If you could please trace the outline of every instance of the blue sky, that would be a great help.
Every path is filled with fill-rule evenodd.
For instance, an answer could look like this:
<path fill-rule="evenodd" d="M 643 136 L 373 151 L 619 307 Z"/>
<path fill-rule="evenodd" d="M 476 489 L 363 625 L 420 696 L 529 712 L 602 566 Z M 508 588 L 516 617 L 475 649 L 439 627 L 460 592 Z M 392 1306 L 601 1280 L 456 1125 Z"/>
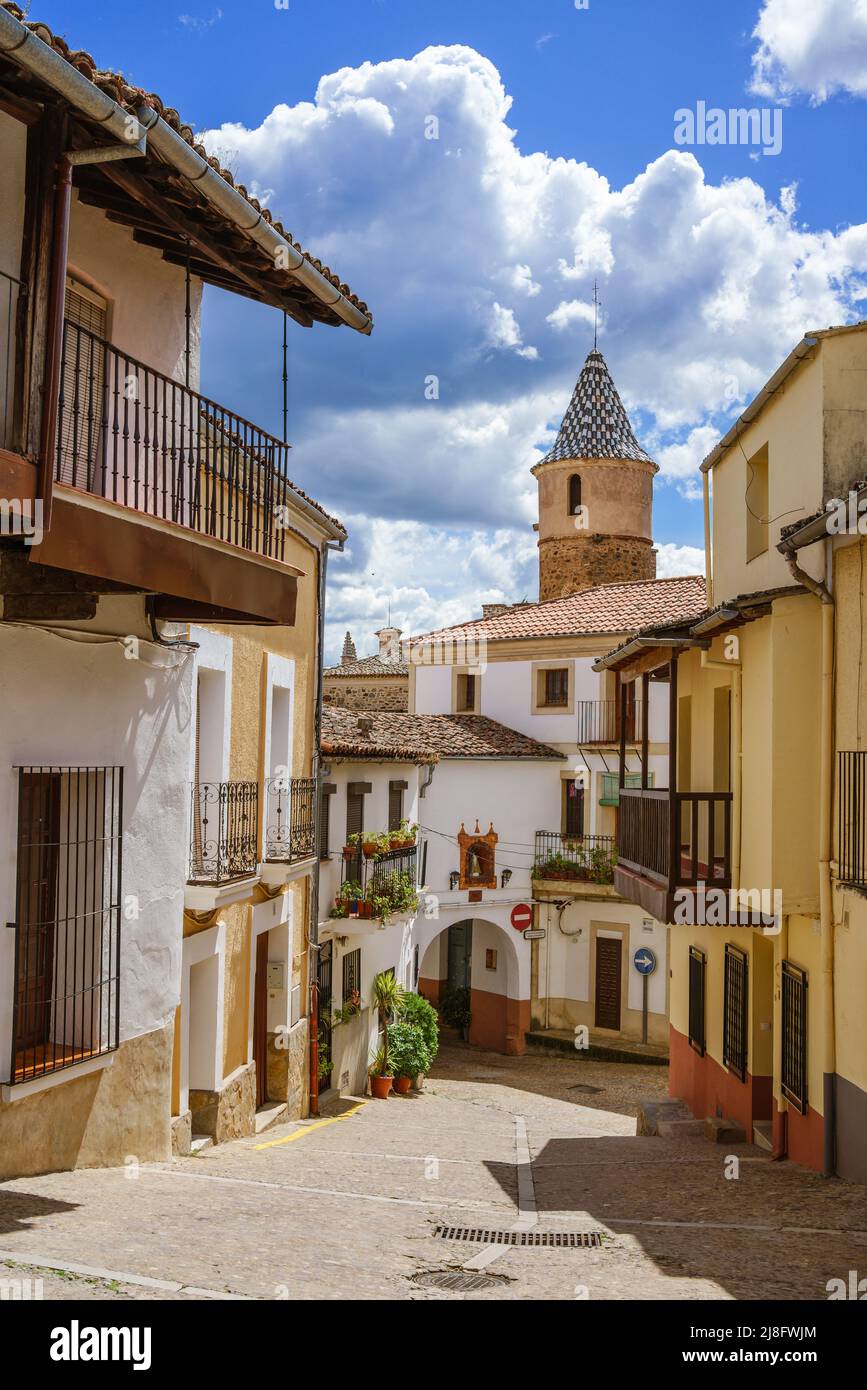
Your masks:
<path fill-rule="evenodd" d="M 290 329 L 291 422 L 295 479 L 345 519 L 351 531 L 349 553 L 332 566 L 328 637 L 332 657 L 348 625 L 365 652 L 390 603 L 397 623 L 415 631 L 476 613 L 482 600 L 535 597 L 534 496 L 530 468 L 558 423 L 592 338 L 588 305 L 596 278 L 604 308 L 600 341 L 642 441 L 662 466 L 655 497 L 655 531 L 665 572 L 694 571 L 702 535 L 695 469 L 715 437 L 805 329 L 862 317 L 867 254 L 862 163 L 867 113 L 867 3 L 863 0 L 590 0 L 586 10 L 569 0 L 436 0 L 288 0 L 288 4 L 151 0 L 147 8 L 44 0 L 30 14 L 176 107 L 301 240 L 370 301 L 377 323 L 370 342 L 348 331 Z M 203 389 L 265 425 L 279 428 L 279 315 L 216 291 L 206 292 Z M 744 144 L 676 145 L 674 112 L 698 104 L 782 111 L 782 149 L 776 156 Z M 424 378 L 439 377 L 439 401 L 424 400 Z M 424 138 L 430 115 L 439 121 L 438 140 Z"/>

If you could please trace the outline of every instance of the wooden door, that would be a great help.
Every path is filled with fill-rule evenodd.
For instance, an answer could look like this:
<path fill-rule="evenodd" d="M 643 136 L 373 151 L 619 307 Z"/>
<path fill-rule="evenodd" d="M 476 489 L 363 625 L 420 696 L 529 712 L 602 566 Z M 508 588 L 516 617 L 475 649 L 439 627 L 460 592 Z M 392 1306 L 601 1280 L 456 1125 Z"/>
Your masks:
<path fill-rule="evenodd" d="M 595 1027 L 619 1031 L 621 1026 L 622 938 L 596 936 L 595 1001 Z"/>
<path fill-rule="evenodd" d="M 267 1101 L 267 1062 L 268 1058 L 267 1035 L 267 979 L 268 957 L 268 932 L 263 931 L 256 939 L 254 994 L 253 1050 L 256 1076 L 256 1103 L 257 1109 Z"/>

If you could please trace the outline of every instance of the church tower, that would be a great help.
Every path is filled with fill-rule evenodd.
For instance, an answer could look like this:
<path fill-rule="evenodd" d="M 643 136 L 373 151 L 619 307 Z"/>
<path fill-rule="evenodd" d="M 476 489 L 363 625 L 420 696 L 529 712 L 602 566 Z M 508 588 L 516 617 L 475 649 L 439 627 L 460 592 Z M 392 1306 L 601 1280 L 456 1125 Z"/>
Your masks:
<path fill-rule="evenodd" d="M 652 489 L 658 467 L 640 446 L 601 352 L 594 348 L 587 357 L 552 450 L 531 469 L 538 483 L 540 601 L 561 597 L 601 584 L 655 579 L 656 557 L 652 539 Z"/>

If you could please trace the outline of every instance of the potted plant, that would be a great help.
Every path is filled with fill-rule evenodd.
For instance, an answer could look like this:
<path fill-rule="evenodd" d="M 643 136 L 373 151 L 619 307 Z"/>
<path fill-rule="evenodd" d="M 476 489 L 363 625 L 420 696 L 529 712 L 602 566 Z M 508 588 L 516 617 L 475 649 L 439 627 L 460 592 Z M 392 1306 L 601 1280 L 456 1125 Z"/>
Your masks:
<path fill-rule="evenodd" d="M 458 1029 L 463 1040 L 466 1042 L 471 1021 L 470 988 L 463 987 L 448 990 L 444 993 L 440 1002 L 440 1013 L 447 1026 Z"/>
<path fill-rule="evenodd" d="M 359 901 L 363 896 L 363 889 L 361 884 L 354 880 L 346 880 L 341 886 L 337 899 L 338 904 L 343 903 L 347 906 L 348 914 L 357 914 Z"/>
<path fill-rule="evenodd" d="M 374 978 L 371 995 L 371 1002 L 377 1011 L 383 1038 L 381 1047 L 377 1052 L 370 1070 L 371 1088 L 372 1094 L 377 1098 L 387 1098 L 392 1084 L 393 1074 L 390 1068 L 389 1049 L 389 1029 L 393 1020 L 401 1011 L 403 991 L 393 971 L 379 972 Z"/>
<path fill-rule="evenodd" d="M 407 1094 L 415 1078 L 429 1070 L 431 1063 L 431 1056 L 425 1044 L 425 1032 L 420 1023 L 403 1018 L 391 1026 L 389 1037 L 391 1068 L 394 1073 L 394 1088 L 398 1094 Z"/>
<path fill-rule="evenodd" d="M 401 1015 L 401 1020 L 413 1024 L 420 1030 L 423 1044 L 427 1055 L 427 1064 L 414 1078 L 415 1089 L 420 1089 L 424 1073 L 429 1071 L 438 1053 L 439 1039 L 439 1024 L 436 1010 L 429 1001 L 417 993 L 405 992 L 403 996 Z"/>
<path fill-rule="evenodd" d="M 378 1099 L 387 1099 L 392 1089 L 394 1078 L 387 1071 L 387 1065 L 384 1047 L 380 1046 L 374 1056 L 369 1067 L 369 1077 L 372 1097 Z"/>

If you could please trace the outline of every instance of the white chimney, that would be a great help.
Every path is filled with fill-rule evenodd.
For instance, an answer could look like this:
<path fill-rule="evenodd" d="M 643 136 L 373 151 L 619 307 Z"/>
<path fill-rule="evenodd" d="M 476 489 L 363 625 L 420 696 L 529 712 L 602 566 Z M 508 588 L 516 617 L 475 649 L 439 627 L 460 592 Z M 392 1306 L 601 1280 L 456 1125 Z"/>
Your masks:
<path fill-rule="evenodd" d="M 379 640 L 379 657 L 381 661 L 392 664 L 401 662 L 401 646 L 400 641 L 402 629 L 388 626 L 375 633 Z"/>

